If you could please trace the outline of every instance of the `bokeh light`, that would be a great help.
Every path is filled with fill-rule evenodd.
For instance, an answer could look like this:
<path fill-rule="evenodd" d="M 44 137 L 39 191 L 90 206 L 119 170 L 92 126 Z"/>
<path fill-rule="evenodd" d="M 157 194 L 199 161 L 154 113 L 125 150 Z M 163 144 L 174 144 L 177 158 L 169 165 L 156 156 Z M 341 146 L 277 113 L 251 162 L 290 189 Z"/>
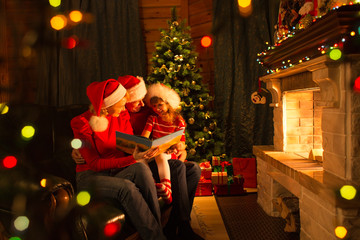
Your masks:
<path fill-rule="evenodd" d="M 78 193 L 76 198 L 77 202 L 80 206 L 84 206 L 88 204 L 89 203 L 91 198 L 90 194 L 86 191 L 82 191 Z"/>
<path fill-rule="evenodd" d="M 121 227 L 121 224 L 118 222 L 110 222 L 112 223 L 107 223 L 104 228 L 104 235 L 107 237 L 111 237 L 113 236 L 120 231 Z"/>
<path fill-rule="evenodd" d="M 360 76 L 358 77 L 357 77 L 354 83 L 353 90 L 357 92 L 360 92 Z"/>
<path fill-rule="evenodd" d="M 76 23 L 80 22 L 82 20 L 83 16 L 81 12 L 76 10 L 75 10 L 71 12 L 70 12 L 69 16 L 70 20 Z"/>
<path fill-rule="evenodd" d="M 351 31 L 350 34 L 351 36 L 355 36 L 356 35 L 355 31 Z"/>
<path fill-rule="evenodd" d="M 9 107 L 4 103 L 0 103 L 0 114 L 4 114 L 8 113 L 9 109 Z"/>
<path fill-rule="evenodd" d="M 64 39 L 63 38 L 62 45 L 63 47 L 68 49 L 72 49 L 76 47 L 77 43 L 77 39 L 76 41 L 75 37 L 69 37 Z"/>
<path fill-rule="evenodd" d="M 252 6 L 251 1 L 243 1 L 242 5 L 239 4 L 239 13 L 242 17 L 246 17 L 245 18 L 250 16 L 251 15 L 253 11 L 253 7 Z M 239 3 L 240 0 L 238 0 Z M 247 3 L 248 2 L 250 3 Z"/>
<path fill-rule="evenodd" d="M 335 229 L 335 234 L 338 238 L 342 239 L 346 236 L 347 232 L 347 229 L 345 227 L 341 226 L 337 226 Z"/>
<path fill-rule="evenodd" d="M 57 7 L 61 5 L 61 0 L 49 0 L 49 4 L 53 7 Z"/>
<path fill-rule="evenodd" d="M 17 161 L 16 157 L 12 156 L 6 156 L 3 160 L 3 166 L 6 168 L 12 168 L 16 166 L 17 165 Z"/>
<path fill-rule="evenodd" d="M 238 3 L 239 7 L 245 8 L 249 6 L 250 6 L 251 2 L 251 0 L 238 0 Z"/>
<path fill-rule="evenodd" d="M 56 30 L 60 30 L 64 28 L 67 24 L 67 18 L 63 15 L 57 15 L 53 17 L 52 17 L 50 21 L 51 27 Z"/>
<path fill-rule="evenodd" d="M 82 141 L 79 139 L 73 139 L 71 142 L 71 144 L 72 148 L 77 149 L 81 148 L 82 146 Z"/>
<path fill-rule="evenodd" d="M 342 54 L 342 52 L 338 49 L 334 49 L 330 51 L 329 56 L 332 60 L 339 60 L 341 58 Z"/>
<path fill-rule="evenodd" d="M 29 126 L 24 126 L 21 131 L 22 137 L 26 139 L 27 140 L 31 139 L 34 135 L 35 134 L 35 130 L 33 126 L 27 125 Z"/>
<path fill-rule="evenodd" d="M 206 48 L 211 46 L 212 42 L 212 39 L 208 36 L 203 36 L 201 40 L 201 45 Z"/>
<path fill-rule="evenodd" d="M 27 229 L 29 225 L 29 219 L 25 216 L 21 216 L 17 217 L 14 221 L 14 225 L 15 229 L 17 229 L 19 231 L 23 231 Z"/>
<path fill-rule="evenodd" d="M 40 181 L 40 185 L 45 188 L 46 186 L 47 180 L 45 178 Z"/>
<path fill-rule="evenodd" d="M 21 238 L 16 236 L 12 236 L 14 237 L 10 237 L 9 240 L 21 240 Z"/>
<path fill-rule="evenodd" d="M 354 186 L 349 185 L 345 185 L 341 187 L 340 191 L 341 197 L 345 198 L 343 199 L 351 200 L 355 198 L 357 191 Z"/>

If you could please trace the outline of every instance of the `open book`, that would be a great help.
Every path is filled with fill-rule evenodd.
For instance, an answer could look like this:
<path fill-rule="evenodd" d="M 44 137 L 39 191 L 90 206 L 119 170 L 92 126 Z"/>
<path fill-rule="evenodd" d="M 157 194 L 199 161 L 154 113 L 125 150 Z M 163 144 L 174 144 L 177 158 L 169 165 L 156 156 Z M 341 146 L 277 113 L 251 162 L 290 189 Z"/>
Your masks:
<path fill-rule="evenodd" d="M 181 137 L 184 131 L 185 130 L 180 130 L 178 131 L 170 134 L 160 138 L 153 140 L 140 136 L 132 135 L 116 131 L 116 145 L 117 149 L 121 150 L 127 153 L 132 154 L 134 150 L 136 145 L 138 145 L 140 151 L 144 151 L 152 147 L 159 147 L 159 153 L 165 152 L 168 148 L 177 143 L 180 142 Z"/>

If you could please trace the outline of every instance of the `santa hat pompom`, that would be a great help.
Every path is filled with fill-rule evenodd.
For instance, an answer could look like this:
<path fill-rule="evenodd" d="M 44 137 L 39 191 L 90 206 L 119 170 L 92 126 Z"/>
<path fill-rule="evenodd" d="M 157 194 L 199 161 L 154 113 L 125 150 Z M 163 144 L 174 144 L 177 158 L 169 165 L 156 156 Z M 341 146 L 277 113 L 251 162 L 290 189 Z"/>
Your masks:
<path fill-rule="evenodd" d="M 143 78 L 138 76 L 136 77 L 129 75 L 125 75 L 127 76 L 120 76 L 118 79 L 119 83 L 124 86 L 124 87 L 127 91 L 130 97 L 128 101 L 129 102 L 133 102 L 141 100 L 144 98 L 147 92 L 145 83 L 144 82 Z"/>
<path fill-rule="evenodd" d="M 106 130 L 108 126 L 109 122 L 107 118 L 102 116 L 103 117 L 96 116 L 92 116 L 89 121 L 89 124 L 93 131 L 96 132 L 102 132 Z"/>
<path fill-rule="evenodd" d="M 168 103 L 173 109 L 177 109 L 179 107 L 180 103 L 180 97 L 176 91 L 160 83 L 156 83 L 151 85 L 150 85 L 148 89 L 147 90 L 147 94 L 145 98 L 146 103 L 150 106 L 150 99 L 153 97 L 157 97 Z"/>

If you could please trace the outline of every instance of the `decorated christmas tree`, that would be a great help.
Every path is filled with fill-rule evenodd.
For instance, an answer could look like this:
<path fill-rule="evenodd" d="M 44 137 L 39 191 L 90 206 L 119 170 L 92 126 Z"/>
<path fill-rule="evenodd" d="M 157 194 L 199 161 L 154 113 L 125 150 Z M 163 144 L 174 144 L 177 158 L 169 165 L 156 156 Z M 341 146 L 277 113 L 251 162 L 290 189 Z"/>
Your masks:
<path fill-rule="evenodd" d="M 191 27 L 185 25 L 185 19 L 179 22 L 177 16 L 175 7 L 172 10 L 172 18 L 168 21 L 169 29 L 160 29 L 161 33 L 161 40 L 155 44 L 156 49 L 151 60 L 152 64 L 152 70 L 147 79 L 148 84 L 159 82 L 164 84 L 175 90 L 181 96 L 181 113 L 186 122 L 186 142 L 188 155 L 186 159 L 201 162 L 206 160 L 211 161 L 211 156 L 220 156 L 225 159 L 223 134 L 217 125 L 216 114 L 210 110 L 209 103 L 214 99 L 209 94 L 209 89 L 202 81 L 202 77 L 200 73 L 201 69 L 196 66 L 197 57 L 198 55 L 194 50 L 189 32 Z"/>

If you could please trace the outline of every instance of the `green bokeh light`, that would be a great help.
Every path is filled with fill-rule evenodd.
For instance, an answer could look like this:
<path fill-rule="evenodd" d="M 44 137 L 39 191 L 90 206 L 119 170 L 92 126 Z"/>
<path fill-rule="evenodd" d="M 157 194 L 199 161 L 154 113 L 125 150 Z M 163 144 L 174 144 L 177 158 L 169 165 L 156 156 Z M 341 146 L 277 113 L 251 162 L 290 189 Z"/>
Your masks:
<path fill-rule="evenodd" d="M 28 126 L 23 127 L 23 129 L 21 131 L 22 136 L 26 139 L 27 139 L 27 140 L 32 138 L 34 136 L 35 132 L 35 130 L 33 126 L 28 125 Z"/>
<path fill-rule="evenodd" d="M 338 49 L 334 49 L 330 51 L 329 56 L 332 60 L 339 60 L 341 58 L 342 54 L 342 52 Z"/>
<path fill-rule="evenodd" d="M 71 142 L 71 144 L 72 148 L 77 149 L 81 148 L 82 144 L 82 141 L 79 139 L 73 139 Z"/>
<path fill-rule="evenodd" d="M 77 203 L 82 206 L 83 206 L 87 205 L 90 201 L 91 196 L 90 195 L 87 191 L 82 191 L 78 193 L 76 199 L 77 199 Z"/>
<path fill-rule="evenodd" d="M 53 7 L 57 7 L 61 5 L 61 0 L 49 0 L 49 4 Z"/>
<path fill-rule="evenodd" d="M 345 199 L 350 200 L 354 199 L 355 195 L 356 196 L 357 191 L 354 186 L 348 185 L 343 185 L 345 186 L 341 187 L 340 192 L 341 196 Z"/>
<path fill-rule="evenodd" d="M 16 236 L 12 237 L 10 237 L 9 240 L 21 240 L 21 238 Z"/>
<path fill-rule="evenodd" d="M 29 225 L 29 219 L 25 216 L 20 216 L 16 218 L 14 222 L 14 227 L 19 231 L 23 231 L 27 229 Z"/>

